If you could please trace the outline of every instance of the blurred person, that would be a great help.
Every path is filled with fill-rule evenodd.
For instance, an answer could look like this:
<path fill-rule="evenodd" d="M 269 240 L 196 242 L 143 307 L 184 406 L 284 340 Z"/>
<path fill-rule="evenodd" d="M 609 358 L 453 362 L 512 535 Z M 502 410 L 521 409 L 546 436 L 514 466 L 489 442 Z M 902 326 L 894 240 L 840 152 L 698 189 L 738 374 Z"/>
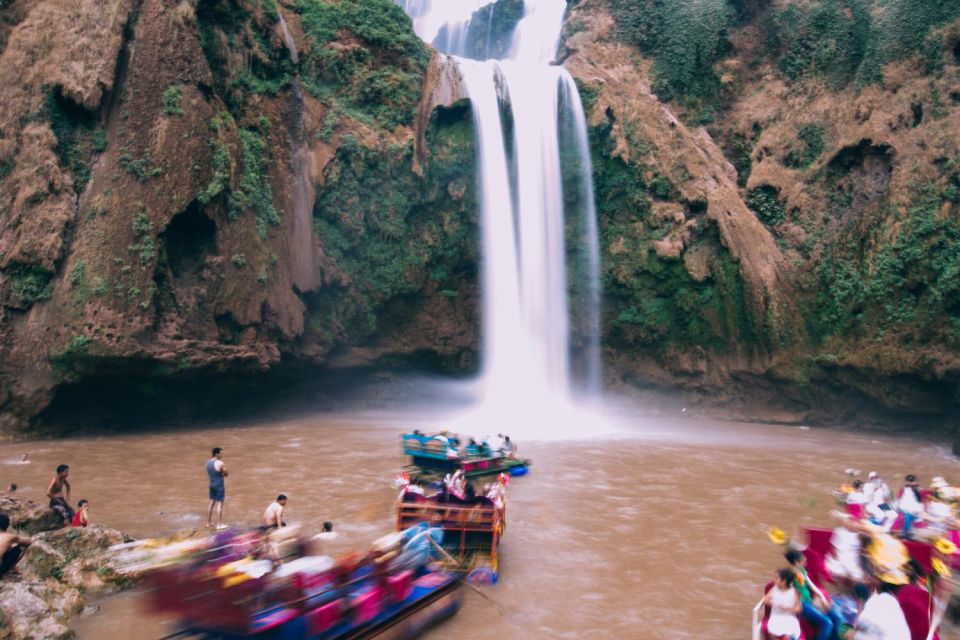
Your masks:
<path fill-rule="evenodd" d="M 921 495 L 919 489 L 919 484 L 913 474 L 905 476 L 904 485 L 899 493 L 898 498 L 897 511 L 904 516 L 903 531 L 902 535 L 904 539 L 910 539 L 913 525 L 918 519 L 922 519 L 924 509 Z"/>
<path fill-rule="evenodd" d="M 802 610 L 800 596 L 794 585 L 795 571 L 791 568 L 784 568 L 775 573 L 774 584 L 764 597 L 764 604 L 770 607 L 770 614 L 767 624 L 768 637 L 779 638 L 784 636 L 791 640 L 798 640 L 801 635 L 801 630 L 798 616 Z"/>
<path fill-rule="evenodd" d="M 7 495 L 12 496 L 16 491 L 18 489 L 18 485 L 15 483 L 10 483 L 4 493 Z"/>
<path fill-rule="evenodd" d="M 89 525 L 89 518 L 88 513 L 89 505 L 89 501 L 85 499 L 81 499 L 78 503 L 78 509 L 71 521 L 72 526 L 79 527 L 85 527 Z"/>
<path fill-rule="evenodd" d="M 911 559 L 906 566 L 906 572 L 910 583 L 903 586 L 896 592 L 896 598 L 904 614 L 911 636 L 911 640 L 927 640 L 930 630 L 933 602 L 930 594 L 923 585 L 926 578 L 922 566 L 915 560 Z M 934 635 L 934 640 L 939 636 Z"/>
<path fill-rule="evenodd" d="M 863 518 L 865 509 L 868 499 L 863 490 L 864 484 L 861 480 L 857 479 L 852 482 L 852 490 L 846 496 L 847 511 L 853 516 L 858 519 Z"/>
<path fill-rule="evenodd" d="M 829 640 L 835 637 L 834 629 L 839 629 L 841 622 L 839 612 L 833 611 L 829 597 L 819 589 L 815 583 L 810 579 L 805 567 L 806 559 L 803 553 L 795 549 L 789 549 L 784 556 L 790 567 L 795 573 L 794 585 L 800 597 L 802 608 L 800 615 L 819 630 L 815 640 Z"/>
<path fill-rule="evenodd" d="M 882 527 L 885 532 L 889 533 L 896 521 L 898 514 L 889 504 L 891 496 L 889 487 L 876 471 L 870 471 L 868 481 L 864 486 L 864 493 L 867 499 L 866 512 L 872 523 Z"/>
<path fill-rule="evenodd" d="M 911 640 L 911 633 L 902 609 L 893 594 L 895 586 L 881 582 L 877 588 L 872 590 L 868 586 L 869 597 L 865 602 L 857 619 L 852 636 L 854 640 Z"/>
<path fill-rule="evenodd" d="M 69 504 L 71 488 L 68 478 L 69 474 L 69 466 L 65 464 L 60 464 L 56 469 L 56 474 L 48 486 L 47 496 L 50 500 L 49 505 L 60 517 L 64 524 L 69 524 L 72 520 L 75 512 Z"/>
<path fill-rule="evenodd" d="M 31 542 L 30 538 L 13 533 L 7 531 L 10 524 L 10 519 L 8 515 L 4 513 L 0 513 L 0 580 L 22 559 L 26 548 L 30 546 Z"/>
<path fill-rule="evenodd" d="M 830 541 L 832 548 L 832 552 L 825 560 L 825 567 L 833 577 L 848 578 L 854 581 L 860 581 L 864 577 L 861 559 L 861 552 L 862 546 L 860 536 L 855 521 L 849 519 L 844 521 L 833 532 Z"/>
<path fill-rule="evenodd" d="M 283 520 L 283 515 L 285 507 L 287 503 L 287 496 L 281 493 L 265 510 L 262 517 L 262 530 L 278 529 L 287 525 Z"/>
<path fill-rule="evenodd" d="M 214 510 L 216 513 L 216 530 L 228 528 L 222 522 L 222 514 L 225 497 L 225 477 L 229 476 L 226 464 L 222 461 L 223 449 L 219 447 L 214 447 L 211 452 L 212 456 L 205 466 L 209 482 L 209 494 L 210 502 L 207 526 L 214 526 L 213 519 Z"/>

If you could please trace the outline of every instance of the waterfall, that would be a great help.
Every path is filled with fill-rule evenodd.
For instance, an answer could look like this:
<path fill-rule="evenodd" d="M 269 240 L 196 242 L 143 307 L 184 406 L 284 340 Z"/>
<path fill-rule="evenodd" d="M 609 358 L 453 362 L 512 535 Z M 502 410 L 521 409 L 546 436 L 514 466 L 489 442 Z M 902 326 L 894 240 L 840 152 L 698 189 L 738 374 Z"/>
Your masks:
<path fill-rule="evenodd" d="M 480 0 L 458 3 L 435 0 L 397 0 L 412 17 L 418 36 L 456 58 L 471 104 L 476 130 L 482 250 L 481 280 L 483 296 L 482 370 L 486 403 L 508 410 L 519 405 L 562 412 L 575 388 L 570 362 L 570 312 L 566 236 L 573 212 L 564 212 L 564 172 L 561 160 L 561 136 L 572 137 L 578 183 L 582 233 L 577 239 L 587 245 L 576 250 L 585 257 L 582 305 L 584 357 L 579 377 L 588 392 L 599 389 L 599 253 L 586 122 L 576 85 L 566 70 L 554 64 L 566 7 L 566 0 L 524 0 L 523 14 L 514 30 L 508 58 L 483 61 L 461 57 L 470 53 L 464 45 L 474 10 L 490 3 Z M 504 140 L 507 112 L 512 120 L 512 144 Z M 484 21 L 489 39 L 493 15 Z M 561 131 L 566 121 L 573 122 L 572 131 Z"/>
<path fill-rule="evenodd" d="M 313 155 L 310 150 L 304 126 L 304 100 L 298 72 L 292 84 L 288 104 L 288 130 L 293 146 L 291 165 L 293 177 L 293 215 L 291 236 L 293 284 L 302 292 L 314 290 L 320 285 L 317 250 L 313 230 L 313 207 L 316 195 L 313 180 Z M 298 51 L 282 12 L 278 17 L 282 34 L 292 62 L 298 64 Z"/>

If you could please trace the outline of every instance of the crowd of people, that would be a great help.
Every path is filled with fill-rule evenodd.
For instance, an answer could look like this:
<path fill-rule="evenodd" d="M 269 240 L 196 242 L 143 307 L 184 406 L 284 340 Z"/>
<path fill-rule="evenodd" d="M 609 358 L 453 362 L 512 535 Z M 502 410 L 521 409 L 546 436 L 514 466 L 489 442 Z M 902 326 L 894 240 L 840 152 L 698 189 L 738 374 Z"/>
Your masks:
<path fill-rule="evenodd" d="M 951 539 L 958 528 L 954 503 L 960 494 L 942 478 L 933 478 L 929 489 L 921 489 L 916 475 L 906 475 L 902 488 L 894 495 L 878 472 L 870 472 L 866 482 L 859 480 L 857 470 L 847 469 L 848 481 L 834 494 L 844 509 L 832 512 L 841 522 L 829 535 L 827 548 L 821 548 L 810 531 L 810 539 L 803 548 L 788 540 L 780 530 L 771 531 L 771 539 L 785 546 L 786 566 L 778 569 L 763 602 L 770 613 L 766 623 L 767 638 L 793 640 L 925 640 L 933 638 L 947 602 L 938 587 L 949 573 L 957 547 Z"/>
<path fill-rule="evenodd" d="M 418 430 L 415 430 L 411 433 L 422 441 L 428 441 L 432 440 L 440 443 L 448 458 L 485 457 L 514 457 L 516 453 L 516 446 L 509 436 L 499 433 L 494 436 L 485 436 L 478 442 L 474 437 L 467 438 L 446 431 L 433 434 L 425 434 Z"/>
<path fill-rule="evenodd" d="M 80 499 L 74 508 L 71 500 L 70 467 L 66 463 L 56 466 L 55 474 L 48 484 L 46 495 L 50 509 L 58 516 L 63 526 L 86 527 L 91 524 L 89 499 Z M 211 451 L 211 458 L 205 464 L 208 481 L 208 493 L 210 501 L 206 527 L 221 530 L 229 528 L 222 521 L 226 490 L 226 479 L 229 475 L 229 471 L 223 459 L 223 449 L 215 446 Z M 8 531 L 11 521 L 8 514 L 0 513 L 0 579 L 19 563 L 31 541 L 29 537 Z M 280 494 L 264 509 L 258 529 L 262 534 L 287 526 L 284 515 L 288 500 L 286 495 Z M 324 522 L 321 535 L 325 534 L 325 539 L 333 538 L 333 526 L 331 522 Z M 18 487 L 17 483 L 11 483 L 2 495 L 15 497 Z M 22 464 L 30 463 L 26 453 L 19 459 Z"/>

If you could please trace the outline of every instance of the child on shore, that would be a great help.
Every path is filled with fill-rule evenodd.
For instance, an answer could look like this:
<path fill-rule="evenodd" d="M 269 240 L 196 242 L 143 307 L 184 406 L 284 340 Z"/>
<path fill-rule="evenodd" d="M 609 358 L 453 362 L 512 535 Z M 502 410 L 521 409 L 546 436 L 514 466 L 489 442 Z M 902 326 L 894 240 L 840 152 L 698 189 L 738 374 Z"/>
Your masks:
<path fill-rule="evenodd" d="M 71 521 L 71 525 L 75 527 L 85 527 L 89 525 L 89 519 L 88 515 L 89 501 L 85 499 L 81 499 L 78 503 L 78 509 Z"/>

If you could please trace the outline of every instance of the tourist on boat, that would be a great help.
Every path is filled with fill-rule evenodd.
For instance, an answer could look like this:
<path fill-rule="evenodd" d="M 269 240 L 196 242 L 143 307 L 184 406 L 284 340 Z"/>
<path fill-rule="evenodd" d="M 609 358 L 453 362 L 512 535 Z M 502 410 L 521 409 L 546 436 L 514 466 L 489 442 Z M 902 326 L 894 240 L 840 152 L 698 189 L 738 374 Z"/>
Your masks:
<path fill-rule="evenodd" d="M 225 497 L 225 477 L 229 476 L 226 464 L 222 461 L 223 449 L 219 447 L 214 447 L 211 452 L 212 456 L 205 466 L 209 482 L 209 496 L 210 502 L 207 526 L 214 526 L 213 515 L 216 510 L 216 529 L 225 529 L 226 525 L 222 525 L 222 514 Z"/>
<path fill-rule="evenodd" d="M 31 542 L 30 538 L 13 533 L 7 531 L 10 524 L 10 519 L 8 515 L 4 513 L 0 513 L 0 580 L 22 559 L 26 548 L 30 546 Z"/>
<path fill-rule="evenodd" d="M 285 527 L 286 523 L 283 519 L 284 510 L 287 503 L 287 496 L 281 493 L 266 509 L 263 514 L 261 529 L 265 531 Z"/>
<path fill-rule="evenodd" d="M 764 598 L 764 604 L 770 608 L 770 615 L 766 625 L 769 638 L 780 638 L 785 637 L 791 640 L 798 640 L 801 634 L 800 622 L 798 616 L 802 610 L 802 606 L 799 594 L 793 584 L 795 573 L 792 568 L 784 568 L 775 573 L 774 585 L 767 593 Z"/>
<path fill-rule="evenodd" d="M 69 466 L 65 464 L 61 464 L 56 469 L 56 474 L 48 486 L 47 496 L 50 500 L 49 505 L 60 517 L 64 524 L 69 524 L 72 520 L 75 513 L 74 509 L 69 504 L 71 487 L 68 479 L 69 473 Z"/>
<path fill-rule="evenodd" d="M 85 499 L 81 499 L 78 503 L 78 509 L 72 519 L 71 525 L 75 527 L 85 527 L 90 524 L 88 512 L 89 506 L 89 501 Z"/>
<path fill-rule="evenodd" d="M 861 480 L 857 479 L 852 482 L 852 490 L 846 496 L 846 500 L 847 510 L 850 515 L 857 519 L 863 518 L 865 509 L 868 499 L 863 490 L 864 483 Z"/>
<path fill-rule="evenodd" d="M 872 523 L 882 527 L 885 532 L 889 532 L 896 522 L 898 514 L 890 505 L 891 493 L 889 487 L 876 471 L 871 471 L 868 477 L 868 481 L 864 486 L 864 494 L 867 499 L 866 512 Z"/>
<path fill-rule="evenodd" d="M 868 588 L 869 597 L 865 602 L 854 627 L 853 640 L 911 640 L 911 634 L 903 611 L 894 595 L 895 587 L 887 583 L 880 582 L 875 589 Z"/>
<path fill-rule="evenodd" d="M 830 540 L 833 551 L 825 560 L 826 568 L 834 578 L 845 578 L 857 582 L 861 581 L 864 576 L 861 559 L 862 546 L 860 536 L 860 529 L 854 519 L 846 519 L 834 531 Z"/>
<path fill-rule="evenodd" d="M 913 474 L 905 476 L 904 485 L 898 496 L 897 510 L 904 517 L 903 526 L 903 539 L 911 539 L 913 525 L 917 520 L 923 518 L 924 507 L 921 494 L 919 490 L 919 484 Z"/>
<path fill-rule="evenodd" d="M 800 597 L 802 607 L 801 616 L 818 629 L 816 640 L 829 640 L 834 637 L 834 629 L 839 627 L 841 622 L 839 612 L 833 611 L 829 596 L 822 591 L 810 578 L 805 567 L 806 558 L 801 551 L 792 548 L 787 550 L 784 556 L 791 568 L 795 573 L 793 582 Z"/>
<path fill-rule="evenodd" d="M 513 457 L 517 449 L 515 444 L 511 440 L 509 436 L 504 436 L 504 442 L 502 448 L 503 452 L 509 457 Z"/>
<path fill-rule="evenodd" d="M 504 443 L 503 434 L 499 433 L 495 436 L 486 439 L 486 443 L 492 454 L 497 455 L 501 454 L 503 447 Z"/>
<path fill-rule="evenodd" d="M 915 560 L 911 559 L 907 564 L 906 571 L 910 583 L 903 586 L 896 591 L 896 598 L 901 607 L 910 630 L 911 640 L 927 640 L 930 629 L 933 600 L 930 593 L 923 585 L 926 578 L 922 566 Z M 935 640 L 938 635 L 934 635 Z"/>

